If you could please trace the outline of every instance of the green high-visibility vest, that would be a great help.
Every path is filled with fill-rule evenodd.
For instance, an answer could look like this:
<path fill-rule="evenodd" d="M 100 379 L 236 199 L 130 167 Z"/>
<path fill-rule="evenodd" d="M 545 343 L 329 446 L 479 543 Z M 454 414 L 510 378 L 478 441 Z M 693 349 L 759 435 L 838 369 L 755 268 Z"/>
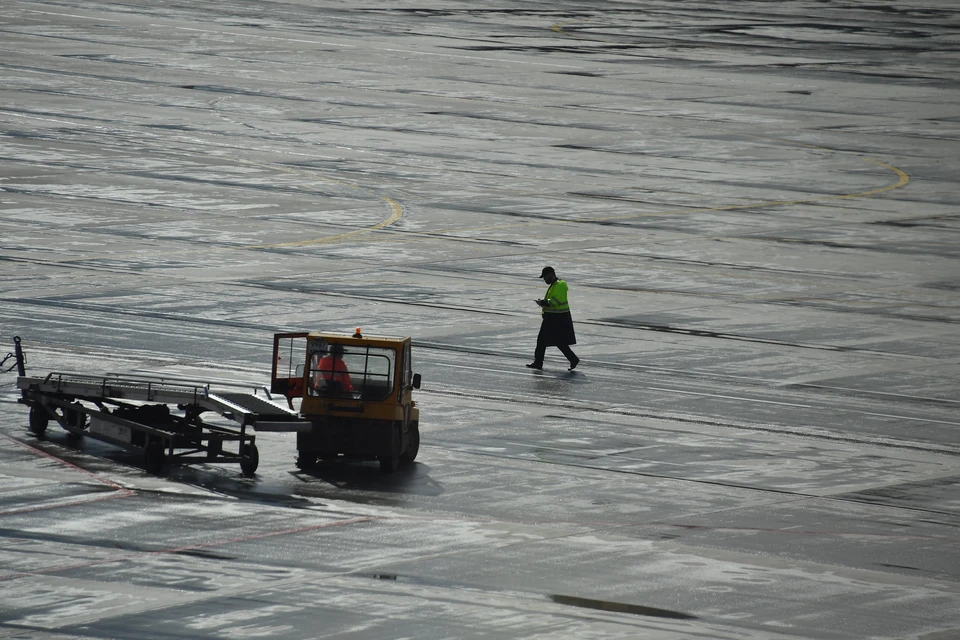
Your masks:
<path fill-rule="evenodd" d="M 547 303 L 542 309 L 542 314 L 551 313 L 568 313 L 570 309 L 567 297 L 568 291 L 567 283 L 563 280 L 558 279 L 554 283 L 550 285 L 544 297 Z"/>

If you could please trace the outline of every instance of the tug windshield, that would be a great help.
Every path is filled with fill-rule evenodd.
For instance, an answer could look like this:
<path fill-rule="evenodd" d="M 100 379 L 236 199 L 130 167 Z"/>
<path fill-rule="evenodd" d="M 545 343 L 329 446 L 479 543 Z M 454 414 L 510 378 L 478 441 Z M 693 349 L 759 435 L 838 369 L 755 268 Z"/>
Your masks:
<path fill-rule="evenodd" d="M 311 396 L 333 397 L 372 400 L 383 400 L 393 392 L 396 357 L 396 350 L 388 348 L 334 344 L 323 341 L 311 342 L 310 353 L 310 364 L 308 392 Z"/>

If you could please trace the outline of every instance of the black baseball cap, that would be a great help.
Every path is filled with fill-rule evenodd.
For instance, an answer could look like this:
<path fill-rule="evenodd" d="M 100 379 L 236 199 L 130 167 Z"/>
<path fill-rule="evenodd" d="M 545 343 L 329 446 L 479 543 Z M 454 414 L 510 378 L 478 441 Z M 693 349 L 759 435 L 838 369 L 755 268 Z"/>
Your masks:
<path fill-rule="evenodd" d="M 539 278 L 543 279 L 544 278 L 549 274 L 554 274 L 555 276 L 555 271 L 553 267 L 551 266 L 548 266 L 544 267 L 539 277 Z"/>

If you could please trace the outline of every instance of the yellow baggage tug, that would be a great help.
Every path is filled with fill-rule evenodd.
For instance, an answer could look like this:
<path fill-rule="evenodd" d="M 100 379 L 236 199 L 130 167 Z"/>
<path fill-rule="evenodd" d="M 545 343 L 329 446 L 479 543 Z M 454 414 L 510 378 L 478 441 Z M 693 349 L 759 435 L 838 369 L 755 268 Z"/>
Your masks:
<path fill-rule="evenodd" d="M 275 334 L 271 393 L 284 395 L 292 409 L 294 399 L 301 399 L 299 412 L 302 423 L 279 422 L 274 425 L 257 425 L 258 431 L 297 431 L 298 468 L 310 469 L 319 462 L 338 458 L 379 460 L 381 471 L 392 472 L 400 463 L 410 463 L 416 458 L 419 448 L 419 411 L 412 396 L 413 389 L 420 389 L 421 376 L 412 371 L 412 339 L 408 337 L 363 336 L 359 328 L 353 335 L 315 332 L 285 333 Z"/>

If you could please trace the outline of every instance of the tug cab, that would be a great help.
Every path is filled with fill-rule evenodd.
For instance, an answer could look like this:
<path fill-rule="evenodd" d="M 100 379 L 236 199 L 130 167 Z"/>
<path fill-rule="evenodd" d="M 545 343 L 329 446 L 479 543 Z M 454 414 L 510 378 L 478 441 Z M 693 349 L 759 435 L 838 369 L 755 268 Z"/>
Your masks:
<path fill-rule="evenodd" d="M 298 468 L 309 469 L 324 461 L 340 458 L 378 460 L 382 471 L 391 472 L 400 464 L 413 462 L 419 450 L 419 411 L 413 398 L 413 390 L 420 388 L 421 377 L 412 370 L 412 339 L 407 337 L 364 336 L 359 329 L 353 334 L 315 332 L 275 333 L 271 392 L 284 395 L 292 409 L 296 398 L 300 400 L 299 415 L 310 426 L 297 432 Z"/>

